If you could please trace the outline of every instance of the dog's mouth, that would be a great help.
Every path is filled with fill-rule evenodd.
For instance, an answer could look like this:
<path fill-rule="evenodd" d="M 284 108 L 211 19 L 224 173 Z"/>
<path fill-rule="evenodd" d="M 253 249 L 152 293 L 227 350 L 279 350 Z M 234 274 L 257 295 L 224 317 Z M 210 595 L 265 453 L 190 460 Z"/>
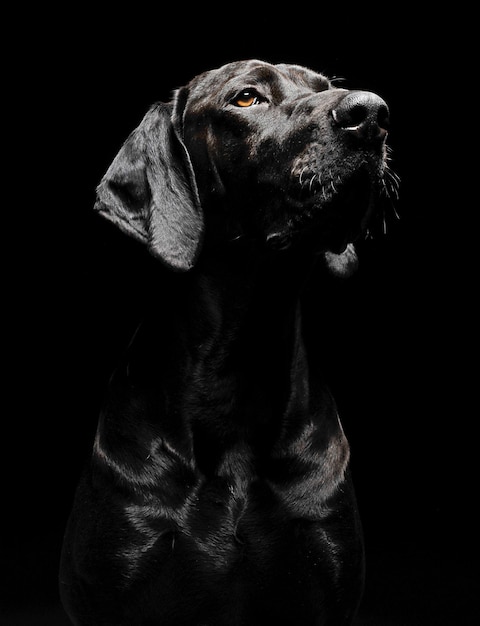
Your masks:
<path fill-rule="evenodd" d="M 277 250 L 283 250 L 297 247 L 324 256 L 327 265 L 334 274 L 347 277 L 355 271 L 358 261 L 354 244 L 365 237 L 370 221 L 375 213 L 380 184 L 367 168 L 357 171 L 344 182 L 338 176 L 336 181 L 329 180 L 327 184 L 322 184 L 320 177 L 312 176 L 307 184 L 304 179 L 287 194 L 284 216 L 267 235 L 267 242 L 270 247 Z"/>
<path fill-rule="evenodd" d="M 375 209 L 379 186 L 366 168 L 358 171 L 344 183 L 339 176 L 335 182 L 331 179 L 322 184 L 321 177 L 313 174 L 308 178 L 300 179 L 300 184 L 292 187 L 287 194 L 284 214 L 267 236 L 268 244 L 277 249 L 285 249 L 297 245 L 306 246 L 317 253 L 328 252 L 339 255 L 346 251 L 348 246 L 364 236 Z"/>

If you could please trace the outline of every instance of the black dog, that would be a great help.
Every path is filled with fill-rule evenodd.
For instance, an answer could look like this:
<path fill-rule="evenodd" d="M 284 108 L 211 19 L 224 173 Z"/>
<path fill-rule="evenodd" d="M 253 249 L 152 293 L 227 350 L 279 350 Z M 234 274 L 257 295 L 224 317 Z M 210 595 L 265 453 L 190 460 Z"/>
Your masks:
<path fill-rule="evenodd" d="M 348 469 L 349 449 L 332 399 L 313 367 L 302 334 L 299 295 L 310 268 L 322 258 L 336 274 L 349 274 L 357 265 L 353 242 L 364 234 L 385 182 L 388 109 L 384 101 L 374 93 L 334 88 L 328 79 L 303 67 L 252 61 L 234 62 L 199 76 L 175 93 L 172 103 L 154 105 L 123 146 L 98 187 L 97 211 L 147 246 L 159 260 L 155 302 L 110 383 L 88 468 L 79 486 L 64 543 L 60 577 L 61 598 L 74 624 L 81 626 L 182 626 L 351 625 L 363 591 L 363 548 L 360 522 Z"/>

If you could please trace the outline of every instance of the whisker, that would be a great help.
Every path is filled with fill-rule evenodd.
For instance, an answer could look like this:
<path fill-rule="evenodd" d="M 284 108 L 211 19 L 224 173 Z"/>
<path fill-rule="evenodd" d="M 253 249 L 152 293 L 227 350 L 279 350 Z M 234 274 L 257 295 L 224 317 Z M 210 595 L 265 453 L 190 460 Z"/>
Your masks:
<path fill-rule="evenodd" d="M 303 186 L 303 184 L 302 177 L 304 173 L 307 168 L 307 166 L 304 166 L 304 167 L 300 173 L 299 178 L 300 185 Z"/>
<path fill-rule="evenodd" d="M 334 193 L 337 193 L 337 191 L 334 184 L 332 171 L 329 168 L 329 178 L 330 176 L 329 184 L 332 189 Z"/>
<path fill-rule="evenodd" d="M 384 192 L 388 198 L 393 199 L 393 195 L 398 201 L 399 195 L 400 177 L 387 165 L 385 169 L 384 174 L 382 178 L 382 184 Z"/>

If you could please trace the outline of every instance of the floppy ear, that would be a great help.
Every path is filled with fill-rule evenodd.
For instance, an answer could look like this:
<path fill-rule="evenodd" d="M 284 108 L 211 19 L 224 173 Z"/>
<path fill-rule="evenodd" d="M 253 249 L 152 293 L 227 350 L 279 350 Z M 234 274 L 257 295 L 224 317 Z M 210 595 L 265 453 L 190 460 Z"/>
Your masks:
<path fill-rule="evenodd" d="M 172 269 L 183 271 L 192 269 L 199 251 L 203 230 L 203 218 L 193 171 L 187 151 L 172 123 L 173 105 L 158 103 L 149 110 L 138 127 L 131 133 L 112 163 L 97 188 L 97 200 L 94 208 L 128 234 L 147 244 L 152 254 Z"/>

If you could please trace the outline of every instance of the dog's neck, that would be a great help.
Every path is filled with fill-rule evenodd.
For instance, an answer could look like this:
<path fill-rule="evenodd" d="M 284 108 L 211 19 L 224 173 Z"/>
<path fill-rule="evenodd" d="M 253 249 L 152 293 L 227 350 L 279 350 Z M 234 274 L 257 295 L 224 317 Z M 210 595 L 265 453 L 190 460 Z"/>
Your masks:
<path fill-rule="evenodd" d="M 97 439 L 97 454 L 112 432 L 119 446 L 119 431 L 132 450 L 133 442 L 145 431 L 167 439 L 177 451 L 196 463 L 206 475 L 215 474 L 226 451 L 242 445 L 257 457 L 267 455 L 278 445 L 286 448 L 311 426 L 312 414 L 328 433 L 340 433 L 336 411 L 328 394 L 315 375 L 315 385 L 310 389 L 308 355 L 303 342 L 299 301 L 302 284 L 308 273 L 310 261 L 286 256 L 278 258 L 254 255 L 246 257 L 222 254 L 222 264 L 205 255 L 189 274 L 166 275 L 162 290 L 132 342 L 124 364 L 112 379 L 114 403 L 125 397 L 125 407 L 116 407 L 111 419 L 108 411 L 100 423 Z M 120 431 L 117 419 L 122 419 Z"/>
<path fill-rule="evenodd" d="M 234 248 L 229 256 L 222 251 L 222 263 L 218 262 L 211 254 L 200 258 L 196 267 L 189 274 L 168 276 L 167 292 L 162 290 L 152 310 L 151 318 L 145 321 L 146 329 L 136 340 L 140 347 L 131 346 L 141 359 L 147 358 L 148 364 L 142 369 L 144 377 L 148 371 L 157 370 L 157 381 L 167 380 L 165 388 L 167 395 L 171 388 L 182 389 L 183 398 L 197 407 L 191 414 L 202 415 L 208 406 L 215 407 L 218 414 L 225 413 L 222 419 L 245 420 L 241 427 L 264 420 L 268 421 L 284 411 L 291 401 L 290 388 L 303 388 L 307 383 L 308 365 L 301 335 L 299 296 L 311 260 L 285 255 L 276 257 L 255 250 L 248 255 L 237 253 Z M 296 403 L 308 401 L 306 392 Z M 213 423 L 210 415 L 206 421 Z"/>
<path fill-rule="evenodd" d="M 266 357 L 271 364 L 274 352 L 284 350 L 291 342 L 295 329 L 300 322 L 298 307 L 299 296 L 307 274 L 309 261 L 286 256 L 277 258 L 261 253 L 253 253 L 249 258 L 238 258 L 233 254 L 230 259 L 224 255 L 221 263 L 211 262 L 208 257 L 200 262 L 192 276 L 191 293 L 191 307 L 183 311 L 190 320 L 185 326 L 194 334 L 194 345 L 204 341 L 216 341 L 226 353 L 230 353 L 235 343 L 241 343 L 236 349 L 254 351 L 249 355 L 253 361 Z"/>
<path fill-rule="evenodd" d="M 224 449 L 229 439 L 236 440 L 246 438 L 258 443 L 262 449 L 268 449 L 268 440 L 272 442 L 279 437 L 284 422 L 292 412 L 307 412 L 308 396 L 308 364 L 301 333 L 299 295 L 306 271 L 305 262 L 290 258 L 274 258 L 264 255 L 259 259 L 256 253 L 246 258 L 223 255 L 223 263 L 212 262 L 208 257 L 201 260 L 191 276 L 190 305 L 177 313 L 183 318 L 184 345 L 193 346 L 184 362 L 189 364 L 185 372 L 184 384 L 190 393 L 189 401 L 195 404 L 195 422 L 192 427 L 197 438 L 220 438 L 218 449 Z"/>

